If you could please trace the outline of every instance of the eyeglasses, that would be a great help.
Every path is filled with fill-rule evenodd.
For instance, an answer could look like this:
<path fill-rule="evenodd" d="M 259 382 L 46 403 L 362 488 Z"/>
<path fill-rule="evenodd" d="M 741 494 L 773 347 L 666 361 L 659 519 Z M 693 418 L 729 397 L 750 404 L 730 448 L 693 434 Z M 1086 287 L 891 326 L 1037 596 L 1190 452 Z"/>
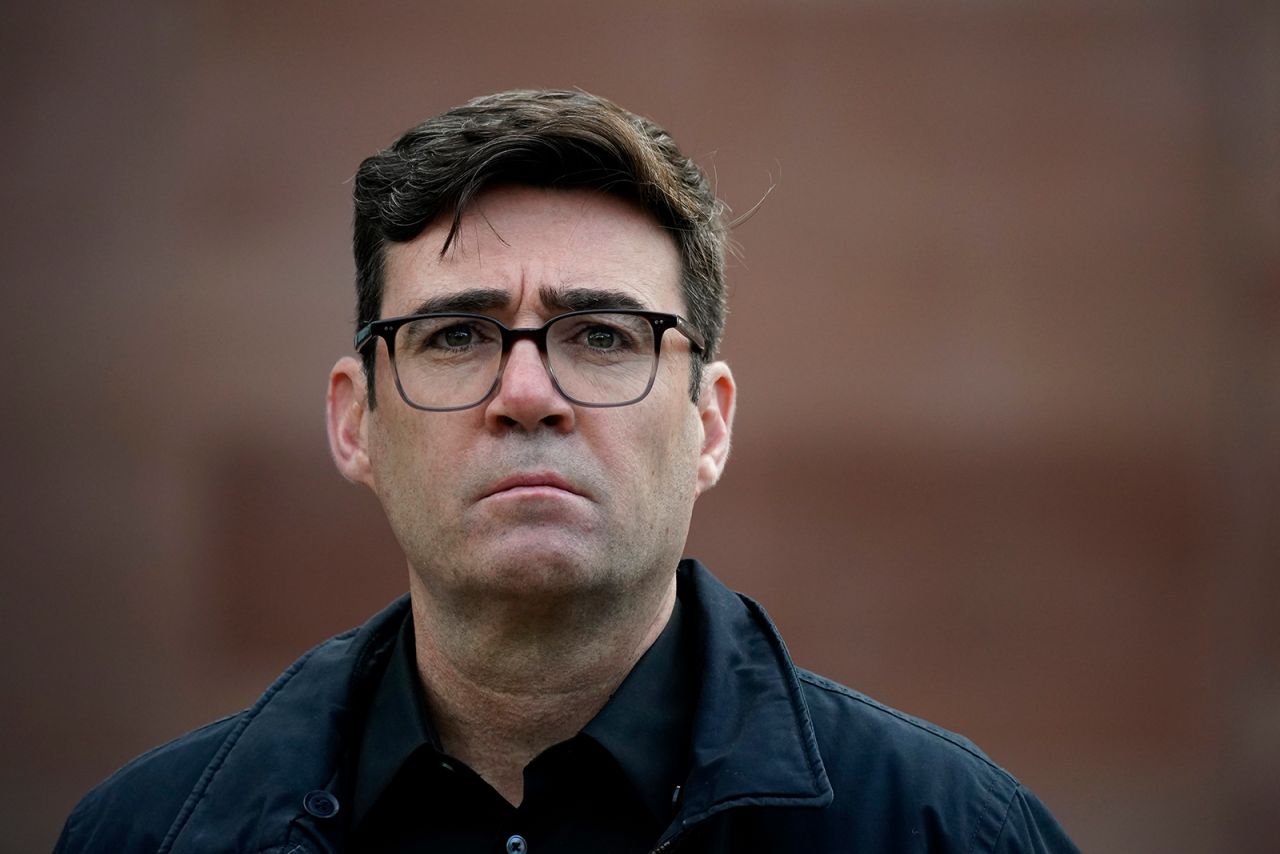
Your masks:
<path fill-rule="evenodd" d="M 592 407 L 613 407 L 637 403 L 648 394 L 654 383 L 663 334 L 672 328 L 688 339 L 694 352 L 703 352 L 704 337 L 683 318 L 673 314 L 628 309 L 573 311 L 553 317 L 540 327 L 511 329 L 489 316 L 464 313 L 428 313 L 378 320 L 361 327 L 355 338 L 355 351 L 363 351 L 376 337 L 385 340 L 398 390 L 408 406 L 429 411 L 458 411 L 482 404 L 497 388 L 514 342 L 524 339 L 533 340 L 556 391 L 572 403 Z"/>

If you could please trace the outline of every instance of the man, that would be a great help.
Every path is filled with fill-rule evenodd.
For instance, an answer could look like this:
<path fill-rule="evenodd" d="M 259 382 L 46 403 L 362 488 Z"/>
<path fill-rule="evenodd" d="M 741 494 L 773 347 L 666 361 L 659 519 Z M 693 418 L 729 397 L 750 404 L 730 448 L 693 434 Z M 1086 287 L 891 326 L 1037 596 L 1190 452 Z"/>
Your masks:
<path fill-rule="evenodd" d="M 478 99 L 421 125 L 362 165 L 355 180 L 358 356 L 339 359 L 329 378 L 328 423 L 332 454 L 343 476 L 374 491 L 408 560 L 410 594 L 358 629 L 321 645 L 293 665 L 251 709 L 207 726 L 136 760 L 88 795 L 67 821 L 59 851 L 484 852 L 1073 851 L 1072 845 L 1038 800 L 969 743 L 794 666 L 760 606 L 723 588 L 699 563 L 680 560 L 694 503 L 724 470 L 733 419 L 736 387 L 728 366 L 714 358 L 724 319 L 722 208 L 704 176 L 657 126 L 597 97 L 575 92 L 512 92 Z"/>

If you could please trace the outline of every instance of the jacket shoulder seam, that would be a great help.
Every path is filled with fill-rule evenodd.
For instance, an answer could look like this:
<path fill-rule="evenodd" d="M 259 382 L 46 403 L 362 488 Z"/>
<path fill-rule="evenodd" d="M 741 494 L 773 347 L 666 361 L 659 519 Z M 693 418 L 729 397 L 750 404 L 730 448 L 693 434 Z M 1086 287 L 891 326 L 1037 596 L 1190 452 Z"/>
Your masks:
<path fill-rule="evenodd" d="M 226 725 L 238 717 L 247 713 L 248 709 L 244 708 L 208 722 L 178 736 L 149 749 L 131 759 L 117 769 L 111 776 L 114 777 L 144 763 L 165 751 L 181 745 L 209 731 Z"/>
<path fill-rule="evenodd" d="M 1021 785 L 1011 774 L 966 740 L 911 715 L 883 704 L 861 693 L 807 670 L 799 670 L 801 681 L 823 691 L 841 696 L 894 719 L 945 742 L 969 755 L 1000 775 L 1017 788 Z"/>
<path fill-rule="evenodd" d="M 1019 795 L 1023 790 L 1021 784 L 1015 782 L 1016 784 L 1006 803 L 1003 815 L 992 845 L 993 852 L 998 847 L 1008 828 L 1014 805 Z M 977 840 L 977 830 L 975 829 L 974 835 L 971 841 L 971 851 Z"/>
<path fill-rule="evenodd" d="M 56 850 L 61 851 L 78 832 L 81 826 L 94 811 L 107 790 L 117 781 L 135 769 L 140 768 L 169 750 L 182 749 L 184 745 L 195 740 L 199 736 L 219 728 L 224 728 L 246 713 L 248 709 L 242 709 L 207 723 L 149 749 L 124 763 L 79 801 L 68 816 Z"/>

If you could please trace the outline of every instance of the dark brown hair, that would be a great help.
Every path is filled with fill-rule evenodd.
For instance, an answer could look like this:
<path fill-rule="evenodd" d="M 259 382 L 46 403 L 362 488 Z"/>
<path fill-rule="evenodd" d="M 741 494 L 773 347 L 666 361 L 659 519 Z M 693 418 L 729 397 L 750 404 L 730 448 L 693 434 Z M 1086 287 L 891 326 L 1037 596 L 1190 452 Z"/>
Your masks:
<path fill-rule="evenodd" d="M 380 316 L 387 242 L 410 242 L 440 216 L 449 216 L 452 223 L 441 253 L 449 251 L 469 203 L 486 187 L 504 184 L 595 189 L 633 199 L 674 235 L 682 265 L 682 288 L 687 318 L 705 337 L 705 353 L 692 359 L 691 394 L 696 400 L 704 361 L 713 358 L 723 331 L 726 310 L 724 260 L 727 237 L 723 204 L 717 199 L 704 172 L 681 153 L 671 136 L 654 122 L 631 113 L 605 99 L 579 91 L 538 91 L 518 90 L 480 97 L 412 128 L 387 149 L 365 160 L 354 177 L 354 245 L 358 328 Z M 364 349 L 364 367 L 373 406 L 373 370 L 377 347 Z"/>

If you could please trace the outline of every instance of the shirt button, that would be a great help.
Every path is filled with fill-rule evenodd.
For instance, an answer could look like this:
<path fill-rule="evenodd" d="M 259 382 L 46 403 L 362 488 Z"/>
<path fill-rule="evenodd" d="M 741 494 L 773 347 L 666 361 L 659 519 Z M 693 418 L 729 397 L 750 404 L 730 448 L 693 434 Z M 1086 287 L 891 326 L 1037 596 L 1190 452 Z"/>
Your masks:
<path fill-rule="evenodd" d="M 327 792 L 322 790 L 314 790 L 305 795 L 303 805 L 308 813 L 318 818 L 329 818 L 337 814 L 339 807 L 337 799 Z"/>
<path fill-rule="evenodd" d="M 528 846 L 526 841 L 521 835 L 511 835 L 506 842 L 506 848 L 507 854 L 527 854 L 528 850 Z"/>

